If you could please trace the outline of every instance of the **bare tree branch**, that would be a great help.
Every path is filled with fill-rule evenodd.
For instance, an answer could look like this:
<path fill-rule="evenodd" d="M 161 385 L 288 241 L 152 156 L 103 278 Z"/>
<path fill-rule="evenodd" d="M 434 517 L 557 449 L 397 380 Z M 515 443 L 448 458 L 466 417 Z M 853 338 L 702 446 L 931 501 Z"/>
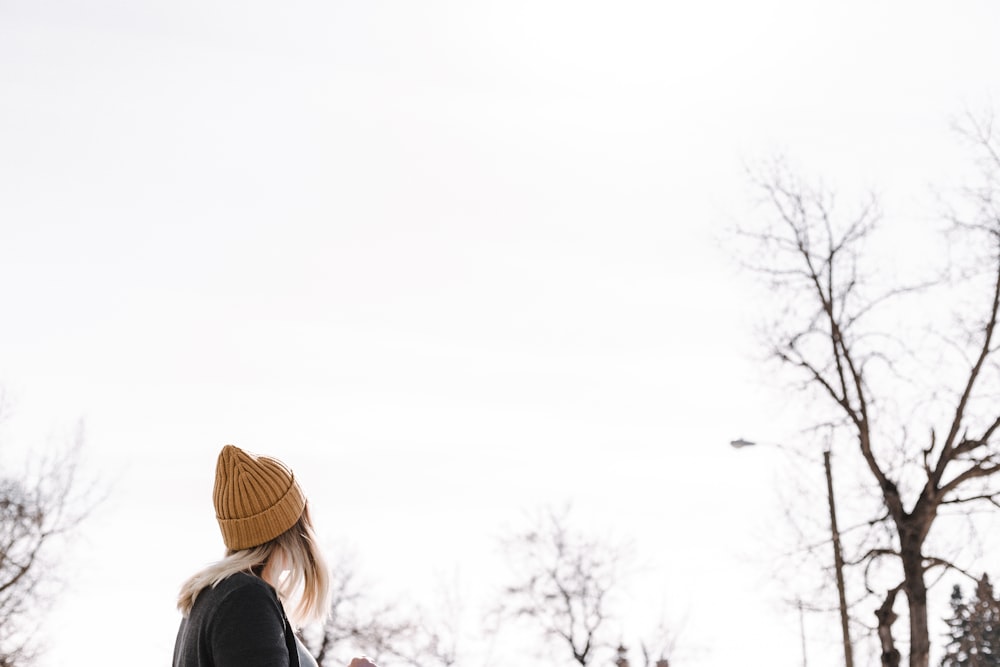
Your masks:
<path fill-rule="evenodd" d="M 82 491 L 78 475 L 83 437 L 79 434 L 70 446 L 35 459 L 32 471 L 20 476 L 0 475 L 0 665 L 20 666 L 28 663 L 35 654 L 34 645 L 40 612 L 44 610 L 55 590 L 52 573 L 58 540 L 75 531 L 101 499 Z"/>

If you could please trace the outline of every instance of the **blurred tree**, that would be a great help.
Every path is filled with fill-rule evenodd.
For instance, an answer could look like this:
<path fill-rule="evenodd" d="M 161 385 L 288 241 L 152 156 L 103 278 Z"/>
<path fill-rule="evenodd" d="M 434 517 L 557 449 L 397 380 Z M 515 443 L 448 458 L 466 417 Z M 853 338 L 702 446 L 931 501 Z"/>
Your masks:
<path fill-rule="evenodd" d="M 954 586 L 950 601 L 952 614 L 946 621 L 949 627 L 949 639 L 942 662 L 942 667 L 1000 667 L 1000 601 L 995 596 L 987 575 L 984 574 L 977 584 L 976 590 L 970 601 L 966 602 L 958 585 Z"/>
<path fill-rule="evenodd" d="M 585 667 L 594 663 L 597 649 L 612 647 L 607 635 L 611 598 L 619 585 L 620 568 L 626 553 L 623 547 L 586 535 L 569 527 L 566 513 L 547 511 L 540 514 L 532 527 L 505 540 L 505 553 L 514 572 L 513 583 L 505 588 L 499 611 L 504 616 L 530 619 L 546 639 L 567 650 L 574 662 Z"/>
<path fill-rule="evenodd" d="M 334 561 L 332 569 L 333 591 L 330 615 L 321 629 L 304 635 L 303 639 L 321 667 L 341 667 L 352 654 L 364 653 L 380 664 L 403 665 L 407 667 L 451 667 L 457 663 L 457 618 L 448 604 L 433 615 L 400 603 L 382 603 L 362 591 L 367 588 L 358 581 L 352 559 L 342 554 Z M 448 603 L 457 604 L 453 597 Z"/>
<path fill-rule="evenodd" d="M 870 529 L 853 545 L 856 555 L 849 563 L 863 568 L 865 589 L 882 600 L 876 615 L 883 665 L 894 667 L 901 657 L 893 634 L 895 600 L 901 591 L 907 599 L 909 667 L 928 667 L 929 643 L 926 575 L 932 568 L 958 568 L 946 555 L 928 550 L 931 530 L 943 509 L 985 504 L 999 507 L 1000 489 L 992 478 L 1000 469 L 1000 414 L 994 401 L 1000 386 L 996 328 L 1000 309 L 1000 141 L 993 135 L 991 121 L 971 121 L 963 136 L 973 141 L 983 184 L 966 190 L 962 213 L 951 211 L 949 252 L 952 283 L 936 278 L 915 286 L 880 285 L 877 272 L 865 270 L 871 264 L 888 264 L 886 256 L 869 251 L 880 216 L 874 195 L 854 215 L 835 215 L 834 198 L 826 189 L 802 184 L 780 161 L 755 178 L 769 213 L 767 225 L 744 232 L 757 242 L 762 255 L 750 265 L 766 277 L 777 312 L 768 332 L 768 346 L 778 361 L 795 372 L 809 391 L 797 393 L 798 400 L 817 428 L 829 429 L 849 442 L 877 505 L 859 524 Z M 947 299 L 928 300 L 904 312 L 898 299 L 926 296 L 931 288 L 950 291 Z M 927 330 L 916 329 L 905 316 L 927 315 Z M 933 312 L 933 306 L 945 302 L 953 306 L 952 319 Z M 914 426 L 928 432 L 922 443 L 911 439 Z M 910 410 L 897 409 L 906 400 Z"/>
<path fill-rule="evenodd" d="M 643 655 L 642 662 L 636 665 L 627 657 L 628 649 L 623 645 L 619 645 L 617 649 L 617 656 L 614 663 L 615 667 L 670 667 L 669 660 L 663 656 L 656 658 L 654 653 L 644 643 L 640 647 Z"/>
<path fill-rule="evenodd" d="M 53 553 L 59 539 L 76 528 L 93 508 L 96 502 L 91 495 L 82 494 L 77 476 L 82 439 L 79 435 L 72 445 L 48 457 L 36 459 L 31 469 L 25 475 L 15 476 L 8 470 L 0 474 L 0 667 L 20 667 L 31 663 L 36 656 L 37 630 L 41 615 L 54 594 Z"/>
<path fill-rule="evenodd" d="M 642 667 L 669 667 L 669 660 L 673 655 L 679 636 L 679 630 L 668 627 L 665 622 L 661 622 L 648 639 L 640 641 L 640 650 L 642 654 Z"/>

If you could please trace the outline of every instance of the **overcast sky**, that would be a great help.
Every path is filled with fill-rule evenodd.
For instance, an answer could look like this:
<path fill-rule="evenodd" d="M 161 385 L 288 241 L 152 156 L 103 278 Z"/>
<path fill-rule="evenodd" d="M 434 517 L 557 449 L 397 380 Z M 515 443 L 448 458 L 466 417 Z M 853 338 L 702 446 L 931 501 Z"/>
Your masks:
<path fill-rule="evenodd" d="M 738 436 L 778 441 L 794 437 L 793 416 L 759 364 L 753 331 L 760 296 L 737 269 L 727 230 L 749 213 L 744 164 L 779 153 L 848 192 L 877 186 L 893 226 L 918 236 L 930 227 L 928 183 L 948 182 L 962 166 L 951 122 L 998 100 L 1000 6 L 992 2 L 590 2 L 577 0 L 296 2 L 0 0 L 0 379 L 10 401 L 3 454 L 63 439 L 84 419 L 88 465 L 113 491 L 70 554 L 72 579 L 53 616 L 51 649 L 40 665 L 167 664 L 178 619 L 173 600 L 180 581 L 222 550 L 210 503 L 215 457 L 225 442 L 281 457 L 299 473 L 330 549 L 350 547 L 381 595 L 426 599 L 434 577 L 458 575 L 473 620 L 501 574 L 496 538 L 541 504 L 573 501 L 579 523 L 631 538 L 644 565 L 621 636 L 645 632 L 661 619 L 684 624 L 676 667 L 800 663 L 799 624 L 755 552 L 761 516 L 774 511 L 775 452 L 730 450 L 725 443 Z M 837 661 L 816 617 L 807 621 L 813 666 Z M 489 665 L 546 665 L 545 656 L 505 654 L 502 641 Z"/>

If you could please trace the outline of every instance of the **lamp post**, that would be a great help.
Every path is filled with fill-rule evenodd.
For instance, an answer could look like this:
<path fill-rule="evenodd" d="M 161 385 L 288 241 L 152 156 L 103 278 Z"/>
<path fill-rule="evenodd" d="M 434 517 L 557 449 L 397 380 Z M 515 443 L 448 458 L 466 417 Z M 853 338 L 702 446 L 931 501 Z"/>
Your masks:
<path fill-rule="evenodd" d="M 806 641 L 805 637 L 803 604 L 801 599 L 796 600 L 799 613 L 800 627 L 800 636 L 802 648 L 802 657 L 803 667 L 807 667 Z"/>
<path fill-rule="evenodd" d="M 838 593 L 841 626 L 845 658 L 845 667 L 853 667 L 853 647 L 850 636 L 843 569 L 844 565 L 839 531 L 837 521 L 832 477 L 831 452 L 828 446 L 823 453 L 823 460 L 826 482 L 832 541 L 834 556 L 835 574 Z M 756 445 L 756 442 L 740 438 L 729 442 L 732 447 L 739 449 Z M 804 623 L 801 616 L 802 607 L 800 601 L 799 605 L 803 642 L 803 665 L 806 665 L 804 631 Z"/>
<path fill-rule="evenodd" d="M 843 574 L 843 559 L 839 531 L 837 521 L 833 488 L 831 462 L 831 452 L 829 448 L 823 451 L 824 466 L 826 478 L 835 568 L 835 573 L 839 599 L 840 616 L 845 655 L 845 667 L 853 667 L 853 649 L 850 636 L 845 589 Z"/>

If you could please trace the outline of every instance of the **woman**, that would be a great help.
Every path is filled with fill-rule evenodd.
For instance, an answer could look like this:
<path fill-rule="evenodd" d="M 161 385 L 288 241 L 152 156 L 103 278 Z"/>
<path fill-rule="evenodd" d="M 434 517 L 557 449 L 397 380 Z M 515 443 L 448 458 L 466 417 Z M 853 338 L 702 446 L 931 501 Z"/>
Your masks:
<path fill-rule="evenodd" d="M 216 514 L 227 551 L 224 558 L 195 574 L 183 584 L 177 605 L 183 615 L 174 648 L 173 667 L 317 667 L 316 661 L 297 638 L 292 627 L 324 618 L 328 611 L 330 578 L 317 543 L 306 500 L 291 470 L 276 459 L 252 454 L 227 444 L 218 457 L 213 497 Z M 349 667 L 377 667 L 364 657 L 352 660 Z"/>

